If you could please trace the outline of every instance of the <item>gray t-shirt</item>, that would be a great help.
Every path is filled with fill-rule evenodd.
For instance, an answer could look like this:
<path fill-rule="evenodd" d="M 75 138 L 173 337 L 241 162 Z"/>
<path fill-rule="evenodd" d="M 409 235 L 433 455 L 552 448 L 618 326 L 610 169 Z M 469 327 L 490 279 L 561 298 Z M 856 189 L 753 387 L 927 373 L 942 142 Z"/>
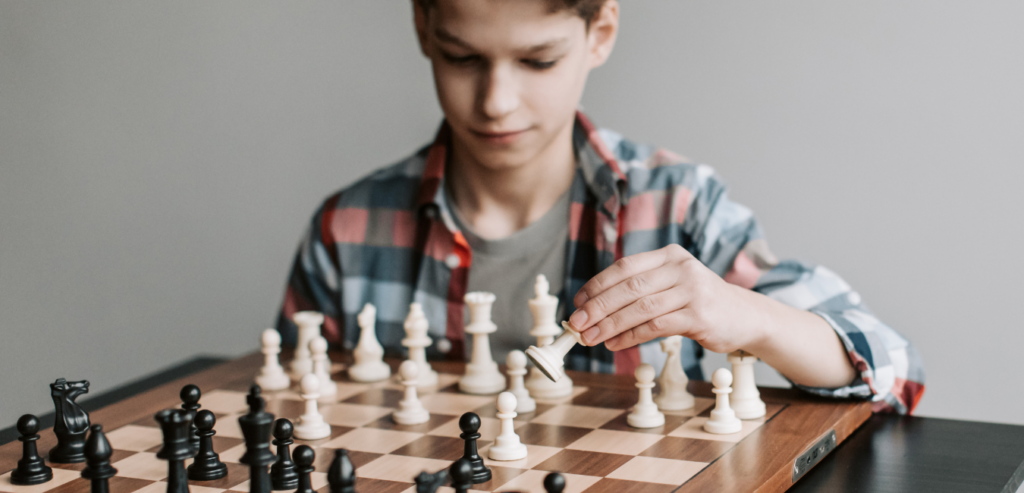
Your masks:
<path fill-rule="evenodd" d="M 497 326 L 497 331 L 490 335 L 490 344 L 493 357 L 500 364 L 504 363 L 508 352 L 514 349 L 524 350 L 537 341 L 528 334 L 534 323 L 527 301 L 535 297 L 534 288 L 537 274 L 544 274 L 549 282 L 551 294 L 558 296 L 563 288 L 565 272 L 565 259 L 568 240 L 568 223 L 570 203 L 568 190 L 547 213 L 526 227 L 503 239 L 491 240 L 480 238 L 467 225 L 447 192 L 446 197 L 456 223 L 466 238 L 473 254 L 469 274 L 467 292 L 482 291 L 494 293 L 497 298 L 492 308 L 492 320 Z M 564 308 L 560 305 L 557 317 L 561 318 Z M 467 352 L 472 345 L 467 344 Z"/>

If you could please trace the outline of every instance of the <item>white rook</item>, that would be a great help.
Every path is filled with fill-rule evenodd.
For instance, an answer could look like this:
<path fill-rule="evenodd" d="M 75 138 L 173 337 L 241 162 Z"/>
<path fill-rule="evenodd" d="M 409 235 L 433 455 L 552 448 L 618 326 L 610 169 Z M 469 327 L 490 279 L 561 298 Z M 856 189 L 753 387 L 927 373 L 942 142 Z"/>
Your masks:
<path fill-rule="evenodd" d="M 492 394 L 502 391 L 506 385 L 505 379 L 500 373 L 491 353 L 489 343 L 489 334 L 495 332 L 497 327 L 491 320 L 491 308 L 495 298 L 495 294 L 484 292 L 472 292 L 466 294 L 464 299 L 469 307 L 470 315 L 470 324 L 465 327 L 465 332 L 473 337 L 470 362 L 466 366 L 464 375 L 459 382 L 459 388 L 464 392 L 474 394 Z"/>

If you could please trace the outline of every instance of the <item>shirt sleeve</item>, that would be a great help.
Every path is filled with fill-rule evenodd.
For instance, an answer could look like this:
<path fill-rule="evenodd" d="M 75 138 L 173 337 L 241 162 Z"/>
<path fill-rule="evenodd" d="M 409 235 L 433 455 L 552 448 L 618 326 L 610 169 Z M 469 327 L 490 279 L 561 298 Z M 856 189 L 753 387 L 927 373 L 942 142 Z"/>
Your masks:
<path fill-rule="evenodd" d="M 690 251 L 705 264 L 729 282 L 755 291 L 793 307 L 812 312 L 822 317 L 838 335 L 858 376 L 850 385 L 839 388 L 816 388 L 793 384 L 807 392 L 830 397 L 855 397 L 872 399 L 875 412 L 911 413 L 924 392 L 924 370 L 920 355 L 909 341 L 873 315 L 856 292 L 839 276 L 826 268 L 793 260 L 778 261 L 770 251 L 757 222 L 749 209 L 729 200 L 723 183 L 707 166 L 700 166 L 698 170 L 695 190 L 688 208 L 687 220 L 691 225 L 687 231 L 692 239 Z"/>

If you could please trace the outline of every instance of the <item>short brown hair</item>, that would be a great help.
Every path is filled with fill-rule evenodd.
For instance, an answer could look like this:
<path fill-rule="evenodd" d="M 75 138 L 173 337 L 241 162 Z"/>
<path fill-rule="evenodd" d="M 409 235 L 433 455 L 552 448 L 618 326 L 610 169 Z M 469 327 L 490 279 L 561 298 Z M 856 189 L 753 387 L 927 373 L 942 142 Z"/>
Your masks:
<path fill-rule="evenodd" d="M 591 21 L 599 12 L 607 0 L 547 0 L 551 13 L 567 10 L 573 11 L 586 22 L 588 28 Z M 415 0 L 425 11 L 429 10 L 437 0 Z"/>

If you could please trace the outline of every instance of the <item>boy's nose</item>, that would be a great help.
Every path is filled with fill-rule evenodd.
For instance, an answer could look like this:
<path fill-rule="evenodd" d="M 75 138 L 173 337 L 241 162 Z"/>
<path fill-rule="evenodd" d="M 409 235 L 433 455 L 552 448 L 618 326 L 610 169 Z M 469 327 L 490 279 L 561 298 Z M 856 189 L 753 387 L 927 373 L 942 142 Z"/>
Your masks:
<path fill-rule="evenodd" d="M 497 65 L 489 71 L 482 96 L 482 111 L 488 119 L 499 119 L 512 113 L 519 107 L 518 85 L 509 69 Z"/>

